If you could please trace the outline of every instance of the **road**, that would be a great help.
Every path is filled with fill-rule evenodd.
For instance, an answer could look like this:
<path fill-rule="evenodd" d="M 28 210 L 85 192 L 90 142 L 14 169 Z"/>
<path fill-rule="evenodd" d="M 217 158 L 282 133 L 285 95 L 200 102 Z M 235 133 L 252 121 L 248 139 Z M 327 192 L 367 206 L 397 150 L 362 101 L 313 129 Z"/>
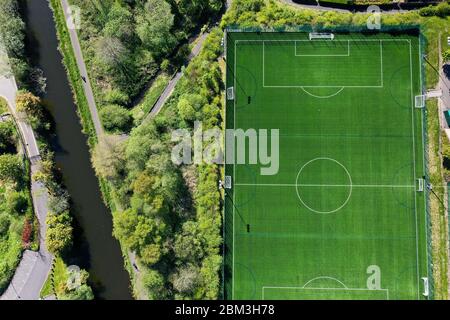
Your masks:
<path fill-rule="evenodd" d="M 80 74 L 82 77 L 82 82 L 84 91 L 88 104 L 91 116 L 95 129 L 97 137 L 103 135 L 104 131 L 103 127 L 101 123 L 93 92 L 87 70 L 84 60 L 81 48 L 76 29 L 70 27 L 69 22 L 72 21 L 70 15 L 70 5 L 68 0 L 60 0 L 63 8 L 65 18 L 71 41 L 72 46 Z"/>
<path fill-rule="evenodd" d="M 20 299 L 33 300 L 38 300 L 40 296 L 40 291 L 47 278 L 52 265 L 53 257 L 47 250 L 45 245 L 46 223 L 46 218 L 48 210 L 47 201 L 47 192 L 44 186 L 40 183 L 32 181 L 31 189 L 34 211 L 39 222 L 39 240 L 40 248 L 38 252 L 26 250 L 10 284 L 5 292 L 0 298 L 0 300 L 16 300 Z M 30 125 L 18 117 L 15 101 L 18 89 L 14 77 L 6 74 L 0 76 L 0 95 L 7 100 L 10 113 L 14 116 L 24 143 L 27 155 L 30 160 L 32 175 L 39 170 L 39 165 L 40 155 L 34 133 Z M 3 50 L 0 55 L 6 56 Z"/>

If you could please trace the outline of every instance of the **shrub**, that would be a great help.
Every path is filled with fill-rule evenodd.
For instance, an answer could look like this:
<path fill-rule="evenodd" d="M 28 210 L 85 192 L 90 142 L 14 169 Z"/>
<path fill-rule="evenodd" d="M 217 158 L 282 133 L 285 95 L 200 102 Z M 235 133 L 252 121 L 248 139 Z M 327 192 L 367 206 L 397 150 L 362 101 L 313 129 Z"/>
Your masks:
<path fill-rule="evenodd" d="M 21 192 L 11 191 L 13 192 L 8 193 L 6 199 L 6 205 L 8 212 L 19 215 L 23 214 L 27 211 L 28 207 L 28 200 L 26 196 Z"/>
<path fill-rule="evenodd" d="M 110 104 L 114 104 L 125 105 L 129 103 L 129 96 L 121 91 L 117 89 L 114 89 L 107 91 L 105 95 L 105 102 L 109 103 Z"/>
<path fill-rule="evenodd" d="M 71 225 L 72 220 L 68 212 L 65 212 L 58 215 L 51 213 L 48 214 L 47 219 L 47 225 L 46 244 L 48 249 L 52 254 L 57 255 L 61 253 L 69 247 L 72 243 L 72 231 L 73 229 Z"/>
<path fill-rule="evenodd" d="M 70 197 L 67 191 L 63 189 L 61 189 L 59 193 L 53 194 L 49 194 L 48 206 L 50 211 L 56 214 L 59 214 L 70 209 Z"/>
<path fill-rule="evenodd" d="M 8 183 L 18 183 L 22 182 L 24 175 L 24 170 L 21 162 L 19 156 L 15 155 L 6 154 L 4 155 L 0 155 L 0 181 Z"/>
<path fill-rule="evenodd" d="M 129 111 L 123 107 L 119 105 L 114 104 L 110 105 L 104 107 L 100 112 L 100 116 L 104 127 L 107 131 L 114 133 L 126 132 L 131 128 L 132 124 L 132 119 L 131 115 Z"/>
<path fill-rule="evenodd" d="M 32 238 L 32 234 L 33 230 L 32 223 L 27 219 L 25 219 L 25 220 L 22 233 L 22 244 L 24 248 L 28 248 L 31 242 Z"/>
<path fill-rule="evenodd" d="M 5 236 L 8 232 L 10 224 L 10 220 L 8 216 L 5 214 L 1 214 L 0 217 L 0 237 L 1 237 Z"/>

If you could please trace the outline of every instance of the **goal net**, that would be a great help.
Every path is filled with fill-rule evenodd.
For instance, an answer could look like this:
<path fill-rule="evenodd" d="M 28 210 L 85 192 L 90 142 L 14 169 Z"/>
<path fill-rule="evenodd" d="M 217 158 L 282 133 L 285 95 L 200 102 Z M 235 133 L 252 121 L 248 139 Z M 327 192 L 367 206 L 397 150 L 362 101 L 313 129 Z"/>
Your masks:
<path fill-rule="evenodd" d="M 232 187 L 232 180 L 231 176 L 225 176 L 225 181 L 224 185 L 225 189 L 231 189 Z"/>
<path fill-rule="evenodd" d="M 309 40 L 322 39 L 329 40 L 333 40 L 334 38 L 334 34 L 330 33 L 323 33 L 311 32 L 313 33 L 309 33 Z"/>
<path fill-rule="evenodd" d="M 425 95 L 417 95 L 419 96 L 415 96 L 415 108 L 424 108 L 425 104 Z"/>
<path fill-rule="evenodd" d="M 230 100 L 234 100 L 234 87 L 229 87 L 231 88 L 227 88 L 227 99 Z"/>
<path fill-rule="evenodd" d="M 417 187 L 416 191 L 419 192 L 423 192 L 424 190 L 424 179 L 420 178 L 421 179 L 417 179 L 417 184 L 416 188 Z"/>

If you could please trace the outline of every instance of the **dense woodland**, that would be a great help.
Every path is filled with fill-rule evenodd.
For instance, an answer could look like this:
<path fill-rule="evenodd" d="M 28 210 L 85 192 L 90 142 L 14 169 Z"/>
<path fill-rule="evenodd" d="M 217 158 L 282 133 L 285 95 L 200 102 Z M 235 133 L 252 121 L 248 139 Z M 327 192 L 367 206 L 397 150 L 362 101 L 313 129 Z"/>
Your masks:
<path fill-rule="evenodd" d="M 101 0 L 70 0 L 71 4 L 78 6 L 81 10 L 81 27 L 79 33 L 85 57 L 89 67 L 90 77 L 93 83 L 96 100 L 105 130 L 114 133 L 127 132 L 132 128 L 133 120 L 129 111 L 136 97 L 143 92 L 151 80 L 160 72 L 172 73 L 183 64 L 190 51 L 187 43 L 189 38 L 205 24 L 213 20 L 222 8 L 223 0 Z"/>
<path fill-rule="evenodd" d="M 105 138 L 94 150 L 94 165 L 99 175 L 109 181 L 114 187 L 114 198 L 121 209 L 114 212 L 114 233 L 126 248 L 137 253 L 144 272 L 143 282 L 147 290 L 147 296 L 152 299 L 216 299 L 219 294 L 219 271 L 222 261 L 220 256 L 221 228 L 220 196 L 217 186 L 219 178 L 219 168 L 214 165 L 176 167 L 171 160 L 171 130 L 179 128 L 192 128 L 194 119 L 200 120 L 209 128 L 221 126 L 221 94 L 222 84 L 221 73 L 217 59 L 221 52 L 220 42 L 223 33 L 216 28 L 206 40 L 202 53 L 186 68 L 184 76 L 162 112 L 154 121 L 143 124 L 132 131 L 129 140 L 125 142 L 113 137 Z"/>

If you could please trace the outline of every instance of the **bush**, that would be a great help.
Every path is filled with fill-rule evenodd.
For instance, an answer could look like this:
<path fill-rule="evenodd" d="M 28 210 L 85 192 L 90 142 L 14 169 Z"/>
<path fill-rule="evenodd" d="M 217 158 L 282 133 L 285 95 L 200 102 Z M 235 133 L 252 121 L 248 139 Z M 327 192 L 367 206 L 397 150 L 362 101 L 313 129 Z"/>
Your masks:
<path fill-rule="evenodd" d="M 100 112 L 100 116 L 102 120 L 103 125 L 106 130 L 113 133 L 117 133 L 129 131 L 132 125 L 132 118 L 130 112 L 122 106 L 113 104 L 114 105 L 109 105 L 104 107 Z"/>
<path fill-rule="evenodd" d="M 109 104 L 114 104 L 125 105 L 129 103 L 129 98 L 127 94 L 120 91 L 121 90 L 116 89 L 112 89 L 112 90 L 107 91 L 105 95 L 105 102 L 107 102 Z"/>
<path fill-rule="evenodd" d="M 0 153 L 15 153 L 16 149 L 16 133 L 13 122 L 11 121 L 3 121 L 5 122 L 0 122 Z"/>
<path fill-rule="evenodd" d="M 0 181 L 13 184 L 15 183 L 19 184 L 23 181 L 24 175 L 24 170 L 21 162 L 19 156 L 15 155 L 6 154 L 4 155 L 0 155 Z"/>
<path fill-rule="evenodd" d="M 17 112 L 25 114 L 25 120 L 35 129 L 40 129 L 43 125 L 43 107 L 40 98 L 25 90 L 20 90 L 17 95 L 16 98 Z"/>
<path fill-rule="evenodd" d="M 61 189 L 59 193 L 53 194 L 49 194 L 48 205 L 50 211 L 56 214 L 59 214 L 69 210 L 70 208 L 70 197 L 67 191 L 63 189 Z"/>
<path fill-rule="evenodd" d="M 9 228 L 11 222 L 10 221 L 9 217 L 5 214 L 1 214 L 0 217 L 0 237 L 7 235 Z"/>
<path fill-rule="evenodd" d="M 32 240 L 32 236 L 33 230 L 32 223 L 27 219 L 25 219 L 25 220 L 22 232 L 22 244 L 24 248 L 28 248 L 29 247 Z"/>
<path fill-rule="evenodd" d="M 70 247 L 72 243 L 72 231 L 73 229 L 71 225 L 72 219 L 67 211 L 58 215 L 51 213 L 48 214 L 47 219 L 47 225 L 46 244 L 48 249 L 52 254 L 57 255 L 61 253 Z"/>
<path fill-rule="evenodd" d="M 18 215 L 26 213 L 26 212 L 28 208 L 28 200 L 26 196 L 21 192 L 18 192 L 14 191 L 9 193 L 8 192 L 6 199 L 6 206 L 9 213 Z"/>

